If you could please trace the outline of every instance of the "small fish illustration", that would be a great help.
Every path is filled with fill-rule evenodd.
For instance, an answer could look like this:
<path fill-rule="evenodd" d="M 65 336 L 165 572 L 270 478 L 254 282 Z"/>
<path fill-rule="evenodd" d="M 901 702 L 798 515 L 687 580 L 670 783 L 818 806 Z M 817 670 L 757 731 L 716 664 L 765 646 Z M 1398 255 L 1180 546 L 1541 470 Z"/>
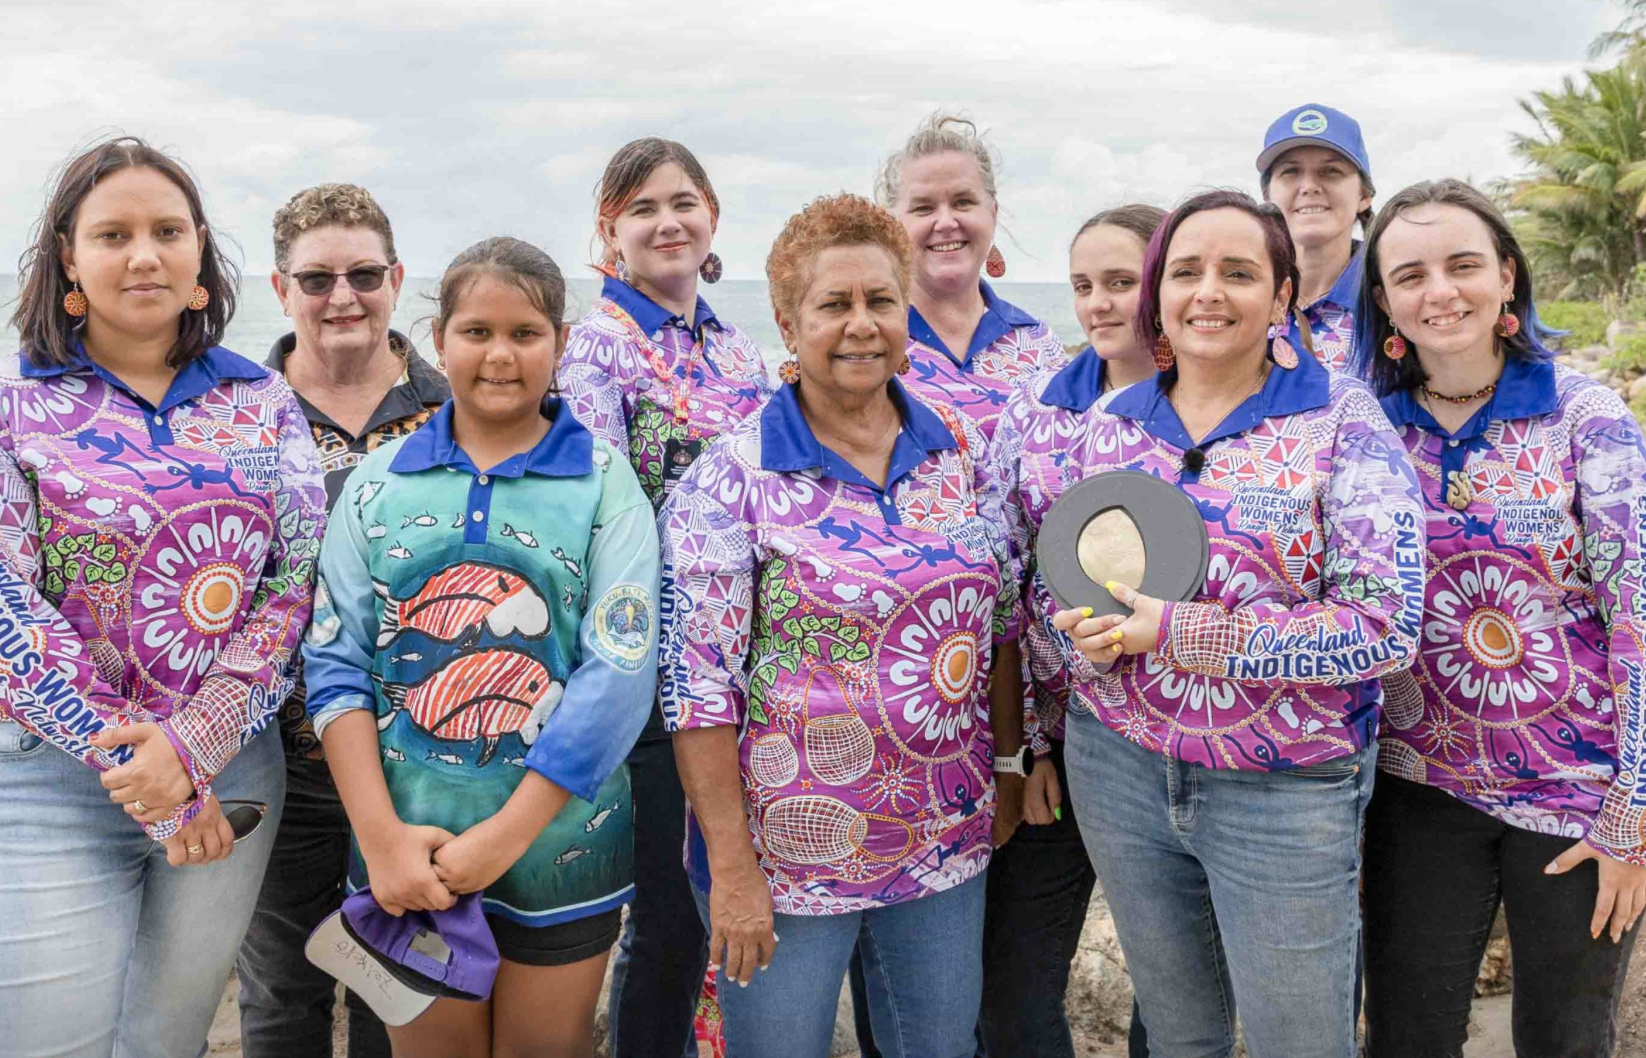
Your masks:
<path fill-rule="evenodd" d="M 465 528 L 467 521 L 466 517 L 461 511 L 457 515 L 450 528 L 457 529 Z"/>
<path fill-rule="evenodd" d="M 370 540 L 380 539 L 385 536 L 388 530 L 384 523 L 378 522 L 366 528 L 364 536 Z"/>
<path fill-rule="evenodd" d="M 569 846 L 553 860 L 556 865 L 563 865 L 583 856 L 589 854 L 590 850 L 577 846 L 574 844 Z"/>
<path fill-rule="evenodd" d="M 380 481 L 371 481 L 363 484 L 357 492 L 356 497 L 356 503 L 357 511 L 363 511 L 364 506 L 372 500 L 381 490 L 384 483 Z"/>
<path fill-rule="evenodd" d="M 583 578 L 583 571 L 581 565 L 566 555 L 562 548 L 556 547 L 551 552 L 565 567 L 573 576 L 579 579 Z"/>
<path fill-rule="evenodd" d="M 430 750 L 425 759 L 430 760 L 438 761 L 445 764 L 459 766 L 464 763 L 463 758 L 455 754 L 445 754 Z"/>
<path fill-rule="evenodd" d="M 405 560 L 413 557 L 413 552 L 398 542 L 387 550 L 387 556 L 394 559 Z"/>
<path fill-rule="evenodd" d="M 377 719 L 377 727 L 380 732 L 388 729 L 392 724 L 401 711 L 400 707 L 396 707 Z"/>
<path fill-rule="evenodd" d="M 418 516 L 405 516 L 402 523 L 402 529 L 410 526 L 431 527 L 437 524 L 437 518 L 431 514 L 425 513 Z"/>
<path fill-rule="evenodd" d="M 511 756 L 502 758 L 503 763 L 522 768 L 526 767 L 524 756 Z"/>
<path fill-rule="evenodd" d="M 404 753 L 393 747 L 384 747 L 383 754 L 386 759 L 398 762 L 404 762 L 405 758 Z"/>
<path fill-rule="evenodd" d="M 563 592 L 562 600 L 564 608 L 569 609 L 571 608 L 574 600 L 575 594 L 572 588 L 568 585 Z"/>
<path fill-rule="evenodd" d="M 409 662 L 414 663 L 423 660 L 423 654 L 414 651 L 398 655 L 391 656 L 390 662 Z"/>
<path fill-rule="evenodd" d="M 531 532 L 515 530 L 509 523 L 505 523 L 502 533 L 504 537 L 513 538 L 525 547 L 534 549 L 540 546 Z"/>
<path fill-rule="evenodd" d="M 590 834 L 599 829 L 616 809 L 618 806 L 615 802 L 613 805 L 601 808 L 587 821 L 584 830 Z"/>

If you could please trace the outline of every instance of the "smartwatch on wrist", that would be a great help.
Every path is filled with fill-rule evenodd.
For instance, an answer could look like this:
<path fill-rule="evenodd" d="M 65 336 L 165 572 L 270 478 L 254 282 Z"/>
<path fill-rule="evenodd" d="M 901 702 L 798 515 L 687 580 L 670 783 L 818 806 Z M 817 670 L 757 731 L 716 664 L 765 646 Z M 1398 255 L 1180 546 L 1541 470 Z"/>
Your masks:
<path fill-rule="evenodd" d="M 1016 754 L 1006 756 L 996 755 L 993 759 L 993 772 L 1003 774 L 1013 774 L 1027 777 L 1032 770 L 1034 762 L 1033 750 L 1027 745 L 1023 745 Z"/>

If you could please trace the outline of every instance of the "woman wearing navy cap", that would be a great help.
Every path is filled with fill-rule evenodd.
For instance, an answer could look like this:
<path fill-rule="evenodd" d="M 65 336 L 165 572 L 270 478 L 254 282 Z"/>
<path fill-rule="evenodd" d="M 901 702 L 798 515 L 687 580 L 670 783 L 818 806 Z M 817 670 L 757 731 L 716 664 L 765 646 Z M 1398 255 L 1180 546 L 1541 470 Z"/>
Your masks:
<path fill-rule="evenodd" d="M 1365 230 L 1372 219 L 1371 203 L 1375 192 L 1360 126 L 1353 118 L 1332 108 L 1310 103 L 1289 110 L 1270 125 L 1257 164 L 1264 198 L 1281 208 L 1294 244 L 1300 276 L 1296 320 L 1300 337 L 1322 363 L 1335 370 L 1345 369 L 1351 355 L 1355 310 L 1361 278 L 1359 243 L 1351 237 L 1357 220 Z"/>

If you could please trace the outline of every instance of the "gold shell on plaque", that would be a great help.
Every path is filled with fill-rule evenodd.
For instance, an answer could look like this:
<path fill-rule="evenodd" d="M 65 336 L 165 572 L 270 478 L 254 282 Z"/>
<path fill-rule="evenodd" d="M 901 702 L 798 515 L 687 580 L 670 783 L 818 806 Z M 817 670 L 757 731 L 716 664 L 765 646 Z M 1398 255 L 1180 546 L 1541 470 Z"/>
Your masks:
<path fill-rule="evenodd" d="M 1077 554 L 1083 572 L 1095 583 L 1101 585 L 1113 580 L 1137 589 L 1142 585 L 1145 567 L 1145 548 L 1136 524 L 1124 510 L 1117 507 L 1101 512 L 1087 523 L 1077 539 Z"/>

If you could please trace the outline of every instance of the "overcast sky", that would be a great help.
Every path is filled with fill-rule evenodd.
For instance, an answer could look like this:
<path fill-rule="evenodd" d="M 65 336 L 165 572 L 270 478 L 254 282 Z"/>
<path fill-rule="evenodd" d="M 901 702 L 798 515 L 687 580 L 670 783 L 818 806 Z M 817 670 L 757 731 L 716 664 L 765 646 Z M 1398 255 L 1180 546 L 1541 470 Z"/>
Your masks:
<path fill-rule="evenodd" d="M 201 178 L 211 222 L 236 239 L 249 270 L 267 271 L 272 212 L 295 190 L 323 181 L 361 182 L 385 205 L 411 275 L 436 275 L 455 253 L 481 237 L 508 233 L 539 243 L 567 268 L 588 261 L 593 186 L 612 151 L 633 137 L 656 133 L 683 141 L 704 161 L 724 203 L 717 248 L 731 277 L 760 277 L 766 251 L 785 218 L 816 194 L 871 190 L 877 162 L 934 108 L 962 109 L 985 127 L 1004 158 L 1000 190 L 1011 279 L 1063 279 L 1068 236 L 1093 210 L 1137 199 L 1165 205 L 1206 184 L 1257 188 L 1252 164 L 1269 120 L 1302 101 L 1335 105 L 1361 120 L 1382 198 L 1415 179 L 1451 175 L 1482 181 L 1514 172 L 1507 136 L 1529 127 L 1515 100 L 1582 70 L 1587 42 L 1620 17 L 1604 0 L 995 0 L 765 0 L 753 3 L 562 0 L 119 2 L 4 2 L 0 17 L 0 272 L 11 272 L 41 206 L 51 172 L 74 147 L 115 129 L 175 150 Z"/>

